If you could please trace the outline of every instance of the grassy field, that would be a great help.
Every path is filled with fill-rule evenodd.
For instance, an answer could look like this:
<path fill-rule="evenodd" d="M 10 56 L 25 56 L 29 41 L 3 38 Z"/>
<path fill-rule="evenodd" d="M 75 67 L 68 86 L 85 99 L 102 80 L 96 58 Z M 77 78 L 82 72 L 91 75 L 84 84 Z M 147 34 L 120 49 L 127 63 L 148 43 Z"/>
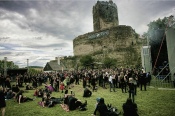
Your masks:
<path fill-rule="evenodd" d="M 108 103 L 118 108 L 118 110 L 122 112 L 122 106 L 128 97 L 128 93 L 123 93 L 122 94 L 121 89 L 117 88 L 117 92 L 109 92 L 109 89 L 104 89 L 99 87 L 97 92 L 93 92 L 92 96 L 89 98 L 84 98 L 82 97 L 84 88 L 83 90 L 82 85 L 75 85 L 75 87 L 71 89 L 69 89 L 69 94 L 71 90 L 75 92 L 75 97 L 79 99 L 84 102 L 86 99 L 88 103 L 87 107 L 88 111 L 77 111 L 79 110 L 71 111 L 67 112 L 63 110 L 59 104 L 58 104 L 52 108 L 43 108 L 37 104 L 40 100 L 41 102 L 41 98 L 36 98 L 35 101 L 26 102 L 19 105 L 16 101 L 12 100 L 8 100 L 6 101 L 7 105 L 6 110 L 6 116 L 91 116 L 95 108 L 96 98 L 98 97 L 102 97 L 105 99 L 105 103 L 108 104 Z M 137 96 L 135 97 L 135 101 L 138 107 L 138 112 L 139 116 L 174 116 L 175 114 L 175 91 L 173 90 L 159 90 L 156 88 L 147 87 L 147 91 L 141 91 L 138 87 L 137 92 Z M 35 91 L 31 90 L 23 94 L 26 96 L 33 98 L 33 94 L 34 92 Z M 64 95 L 60 92 L 53 92 L 51 96 L 55 97 L 59 97 Z"/>

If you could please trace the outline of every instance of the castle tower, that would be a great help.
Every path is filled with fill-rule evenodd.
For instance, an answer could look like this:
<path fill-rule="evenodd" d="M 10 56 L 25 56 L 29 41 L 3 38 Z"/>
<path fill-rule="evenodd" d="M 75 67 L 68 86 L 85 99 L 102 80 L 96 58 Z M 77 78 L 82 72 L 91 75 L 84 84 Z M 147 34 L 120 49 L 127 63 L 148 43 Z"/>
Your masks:
<path fill-rule="evenodd" d="M 98 2 L 94 5 L 96 6 L 93 6 L 93 23 L 94 31 L 98 31 L 103 29 L 112 27 L 120 25 L 119 24 L 118 17 L 118 13 L 116 4 L 112 2 L 114 1 L 110 0 L 108 1 L 110 2 L 104 1 L 96 1 Z"/>

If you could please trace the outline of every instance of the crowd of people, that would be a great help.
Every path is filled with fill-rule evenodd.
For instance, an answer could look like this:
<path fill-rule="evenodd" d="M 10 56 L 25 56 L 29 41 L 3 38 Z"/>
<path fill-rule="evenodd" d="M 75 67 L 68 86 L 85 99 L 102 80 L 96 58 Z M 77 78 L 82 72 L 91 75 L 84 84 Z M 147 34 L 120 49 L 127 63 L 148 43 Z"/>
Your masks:
<path fill-rule="evenodd" d="M 110 92 L 116 92 L 121 88 L 121 93 L 129 93 L 128 97 L 127 102 L 123 104 L 124 116 L 128 116 L 128 112 L 132 112 L 135 113 L 131 116 L 137 116 L 137 106 L 135 103 L 135 95 L 137 95 L 137 90 L 139 86 L 141 91 L 143 86 L 145 91 L 148 82 L 149 84 L 151 80 L 151 76 L 149 72 L 147 73 L 143 70 L 139 70 L 127 68 L 117 68 L 115 69 L 93 70 L 83 70 L 75 72 L 67 72 L 69 71 L 55 73 L 55 72 L 36 74 L 32 75 L 26 74 L 18 74 L 14 77 L 7 76 L 6 78 L 0 75 L 0 86 L 2 86 L 0 97 L 4 96 L 4 99 L 10 99 L 14 98 L 19 104 L 23 102 L 35 100 L 35 98 L 30 98 L 22 95 L 24 91 L 19 88 L 25 86 L 25 90 L 34 90 L 34 96 L 43 98 L 40 103 L 42 107 L 52 107 L 56 104 L 63 104 L 61 105 L 66 111 L 73 110 L 78 108 L 84 110 L 87 104 L 87 100 L 84 104 L 79 99 L 75 98 L 74 93 L 68 94 L 67 92 L 70 88 L 74 87 L 74 84 L 79 85 L 82 80 L 82 87 L 84 90 L 83 97 L 90 97 L 94 91 L 97 91 L 99 86 L 104 89 L 109 89 Z M 93 115 L 96 115 L 97 110 L 100 114 L 100 116 L 112 116 L 109 111 L 110 111 L 104 102 L 104 98 L 101 98 L 98 103 L 94 112 Z M 65 93 L 64 98 L 59 98 L 51 97 L 51 92 L 58 92 L 60 91 Z M 5 108 L 6 105 L 4 101 L 0 101 L 0 107 L 2 111 L 3 116 L 4 116 Z M 16 83 L 11 85 L 11 79 Z M 38 87 L 44 86 L 44 88 L 38 90 Z M 104 110 L 108 115 L 104 115 Z M 90 87 L 92 91 L 88 89 Z"/>

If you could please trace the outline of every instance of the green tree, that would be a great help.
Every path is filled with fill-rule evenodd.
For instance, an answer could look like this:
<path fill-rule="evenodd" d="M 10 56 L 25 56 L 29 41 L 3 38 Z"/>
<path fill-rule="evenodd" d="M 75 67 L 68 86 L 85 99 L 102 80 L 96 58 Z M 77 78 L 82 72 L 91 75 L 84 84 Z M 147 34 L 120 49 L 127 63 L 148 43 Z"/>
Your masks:
<path fill-rule="evenodd" d="M 14 64 L 13 61 L 7 61 L 6 65 L 7 63 L 7 69 L 14 69 L 19 68 L 19 66 Z M 0 73 L 3 73 L 4 71 L 4 60 L 0 60 Z"/>
<path fill-rule="evenodd" d="M 7 66 L 7 69 L 15 68 L 19 68 L 19 66 L 14 64 L 14 62 L 12 61 L 8 61 L 6 62 Z M 0 69 L 4 69 L 4 60 L 0 60 Z"/>
<path fill-rule="evenodd" d="M 105 58 L 103 62 L 103 66 L 106 68 L 109 68 L 116 65 L 117 61 L 117 60 L 112 58 L 106 57 Z"/>
<path fill-rule="evenodd" d="M 94 59 L 89 55 L 84 55 L 86 56 L 82 56 L 80 60 L 82 66 L 86 67 L 84 68 L 91 67 L 93 65 Z"/>
<path fill-rule="evenodd" d="M 29 67 L 28 73 L 32 75 L 35 74 L 39 74 L 43 71 L 41 70 L 37 70 L 33 68 L 31 68 Z"/>
<path fill-rule="evenodd" d="M 144 35 L 143 34 L 144 38 L 148 38 L 149 42 L 149 44 L 151 47 L 151 54 L 153 66 L 156 64 L 156 66 L 161 66 L 164 61 L 168 61 L 167 49 L 166 40 L 165 32 L 168 27 L 169 27 L 168 25 L 170 21 L 170 17 L 163 17 L 165 18 L 161 19 L 160 18 L 151 22 L 146 26 L 148 26 L 148 30 Z M 160 54 L 158 54 L 159 52 L 160 49 Z M 161 45 L 161 49 L 160 47 Z M 156 61 L 157 59 L 157 63 Z"/>

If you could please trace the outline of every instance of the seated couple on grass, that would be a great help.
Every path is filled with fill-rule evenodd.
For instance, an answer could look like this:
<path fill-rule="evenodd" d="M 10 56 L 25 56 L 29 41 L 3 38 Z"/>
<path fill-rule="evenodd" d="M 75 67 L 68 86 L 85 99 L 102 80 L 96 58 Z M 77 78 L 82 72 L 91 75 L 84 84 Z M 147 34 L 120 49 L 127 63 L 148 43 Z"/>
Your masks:
<path fill-rule="evenodd" d="M 48 108 L 55 106 L 56 104 L 60 104 L 64 101 L 62 100 L 64 99 L 60 98 L 51 97 L 50 93 L 48 93 L 44 92 L 42 99 L 42 101 L 37 103 L 39 104 L 39 105 L 43 107 L 50 107 Z"/>
<path fill-rule="evenodd" d="M 85 103 L 83 103 L 79 100 L 76 98 L 75 98 L 74 94 L 66 94 L 68 93 L 66 90 L 65 94 L 66 93 L 64 96 L 64 102 L 65 103 L 61 104 L 61 107 L 66 111 L 70 111 L 78 109 L 81 111 L 82 111 L 86 110 L 87 102 L 86 100 Z"/>
<path fill-rule="evenodd" d="M 96 107 L 94 113 L 93 112 L 92 116 L 117 116 L 121 113 L 118 113 L 116 108 L 111 106 L 112 105 L 106 105 L 104 101 L 104 98 L 97 98 L 96 101 L 97 99 Z"/>

